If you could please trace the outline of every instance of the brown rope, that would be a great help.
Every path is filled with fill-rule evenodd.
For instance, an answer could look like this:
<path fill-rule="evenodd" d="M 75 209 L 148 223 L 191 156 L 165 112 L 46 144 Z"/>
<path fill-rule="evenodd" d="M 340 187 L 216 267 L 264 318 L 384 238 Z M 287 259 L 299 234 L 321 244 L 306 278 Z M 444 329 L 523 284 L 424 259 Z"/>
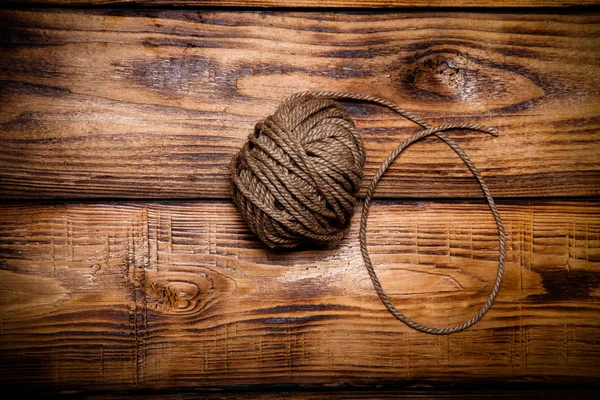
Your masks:
<path fill-rule="evenodd" d="M 248 141 L 232 161 L 232 196 L 248 225 L 271 248 L 293 248 L 308 240 L 320 244 L 339 241 L 347 233 L 355 203 L 355 194 L 359 188 L 365 157 L 362 141 L 346 111 L 336 100 L 349 100 L 373 103 L 390 109 L 405 118 L 421 126 L 422 130 L 400 144 L 383 163 L 373 178 L 366 194 L 363 206 L 359 236 L 362 256 L 374 287 L 384 305 L 399 320 L 417 330 L 432 334 L 448 334 L 462 331 L 479 321 L 491 307 L 502 283 L 506 253 L 504 229 L 496 205 L 482 176 L 461 148 L 443 132 L 457 129 L 481 131 L 497 136 L 497 129 L 475 124 L 450 124 L 434 127 L 390 101 L 374 96 L 340 92 L 314 91 L 295 94 L 283 102 L 274 115 L 259 123 Z M 442 328 L 423 325 L 407 317 L 395 308 L 385 293 L 374 270 L 368 251 L 366 234 L 368 214 L 373 193 L 380 179 L 395 159 L 411 144 L 429 135 L 435 135 L 453 149 L 477 179 L 487 201 L 497 226 L 499 241 L 499 254 L 497 275 L 492 291 L 475 316 L 460 325 Z"/>
<path fill-rule="evenodd" d="M 258 123 L 244 146 L 232 161 L 232 197 L 250 228 L 265 243 L 272 248 L 294 248 L 308 241 L 323 245 L 337 242 L 345 236 L 349 228 L 356 202 L 355 194 L 360 187 L 365 157 L 363 144 L 345 108 L 336 101 L 307 94 L 303 96 L 293 96 L 284 101 L 273 115 Z"/>

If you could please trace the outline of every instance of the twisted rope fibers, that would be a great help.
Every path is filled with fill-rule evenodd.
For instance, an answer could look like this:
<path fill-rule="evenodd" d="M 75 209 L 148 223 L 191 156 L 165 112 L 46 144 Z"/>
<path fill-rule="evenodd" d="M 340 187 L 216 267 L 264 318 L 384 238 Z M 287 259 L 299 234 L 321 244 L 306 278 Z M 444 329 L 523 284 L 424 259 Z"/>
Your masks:
<path fill-rule="evenodd" d="M 478 322 L 488 311 L 496 297 L 501 285 L 505 268 L 506 240 L 502 221 L 492 196 L 481 174 L 466 154 L 445 132 L 452 130 L 474 130 L 497 136 L 497 129 L 477 124 L 461 123 L 433 127 L 417 116 L 380 97 L 353 93 L 321 91 L 295 93 L 284 101 L 273 115 L 258 123 L 253 134 L 231 162 L 232 197 L 251 230 L 270 248 L 293 248 L 307 242 L 323 245 L 338 242 L 348 231 L 356 200 L 355 196 L 360 186 L 365 158 L 365 152 L 362 140 L 346 110 L 337 100 L 354 101 L 375 104 L 389 109 L 420 126 L 422 130 L 416 133 L 397 146 L 382 164 L 369 185 L 363 204 L 359 236 L 361 253 L 374 287 L 384 305 L 398 319 L 414 329 L 431 334 L 443 335 L 462 331 Z M 421 324 L 402 314 L 391 302 L 383 289 L 372 264 L 367 246 L 366 230 L 369 210 L 373 194 L 380 179 L 397 157 L 414 142 L 433 134 L 446 143 L 461 159 L 478 181 L 494 218 L 497 227 L 499 242 L 498 270 L 492 290 L 486 301 L 472 318 L 461 324 L 451 327 L 434 327 Z"/>

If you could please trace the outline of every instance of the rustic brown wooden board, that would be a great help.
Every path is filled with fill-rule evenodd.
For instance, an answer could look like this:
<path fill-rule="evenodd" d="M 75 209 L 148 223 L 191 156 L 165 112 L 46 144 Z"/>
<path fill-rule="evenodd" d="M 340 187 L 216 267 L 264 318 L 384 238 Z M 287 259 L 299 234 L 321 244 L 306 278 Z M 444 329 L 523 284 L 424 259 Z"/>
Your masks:
<path fill-rule="evenodd" d="M 25 4 L 48 4 L 68 6 L 107 5 L 121 4 L 151 6 L 173 6 L 244 7 L 271 7 L 282 8 L 291 7 L 328 8 L 394 8 L 399 7 L 403 8 L 426 7 L 430 8 L 441 7 L 489 7 L 493 8 L 506 7 L 569 7 L 576 6 L 597 5 L 599 0 L 471 0 L 440 0 L 436 1 L 428 0 L 326 0 L 322 1 L 314 0 L 6 0 L 10 3 Z"/>
<path fill-rule="evenodd" d="M 506 228 L 508 249 L 505 282 L 493 307 L 481 322 L 465 332 L 441 338 L 417 332 L 394 320 L 377 298 L 360 258 L 355 220 L 349 236 L 338 248 L 287 253 L 268 251 L 248 232 L 232 204 L 217 202 L 183 203 L 100 203 L 53 205 L 5 205 L 0 208 L 0 384 L 67 389 L 107 390 L 139 388 L 159 389 L 254 384 L 295 384 L 315 387 L 414 381 L 500 383 L 507 382 L 596 383 L 600 372 L 600 202 L 544 202 L 504 203 L 499 206 Z M 368 243 L 382 283 L 400 309 L 423 323 L 455 324 L 476 311 L 490 289 L 496 271 L 497 239 L 493 221 L 484 204 L 375 201 L 369 222 Z"/>
<path fill-rule="evenodd" d="M 177 11 L 79 10 L 0 10 L 0 197 L 32 197 L 228 198 L 227 164 L 258 120 L 274 110 L 280 100 L 293 92 L 312 89 L 346 90 L 385 96 L 425 116 L 434 123 L 470 121 L 497 126 L 502 134 L 496 139 L 472 133 L 454 134 L 481 170 L 495 196 L 595 196 L 600 194 L 600 67 L 600 18 L 599 14 L 405 13 L 365 14 Z M 390 171 L 375 195 L 382 197 L 480 197 L 479 188 L 455 155 L 442 144 L 432 139 L 412 147 Z M 368 157 L 365 176 L 370 177 L 392 148 L 415 129 L 387 112 L 354 106 L 350 107 L 365 138 Z"/>
<path fill-rule="evenodd" d="M 552 390 L 532 389 L 527 390 L 507 388 L 500 390 L 482 390 L 466 389 L 458 387 L 453 390 L 422 389 L 418 390 L 413 389 L 387 390 L 353 390 L 312 392 L 308 391 L 287 391 L 283 392 L 245 391 L 232 392 L 226 391 L 196 391 L 180 393 L 155 393 L 133 394 L 129 392 L 118 394 L 97 394 L 87 395 L 83 397 L 88 400 L 105 399 L 120 399 L 131 400 L 153 399 L 160 400 L 167 399 L 172 400 L 205 399 L 220 399 L 224 400 L 245 399 L 277 400 L 281 399 L 294 400 L 336 400 L 373 399 L 382 400 L 405 399 L 461 399 L 465 400 L 474 399 L 505 399 L 509 398 L 522 399 L 557 399 L 562 400 L 567 398 L 571 400 L 578 399 L 594 399 L 598 397 L 598 391 L 591 389 L 582 390 L 577 388 Z M 82 398 L 81 393 L 76 393 L 71 396 L 65 395 L 60 397 L 68 400 L 72 397 L 78 399 Z"/>

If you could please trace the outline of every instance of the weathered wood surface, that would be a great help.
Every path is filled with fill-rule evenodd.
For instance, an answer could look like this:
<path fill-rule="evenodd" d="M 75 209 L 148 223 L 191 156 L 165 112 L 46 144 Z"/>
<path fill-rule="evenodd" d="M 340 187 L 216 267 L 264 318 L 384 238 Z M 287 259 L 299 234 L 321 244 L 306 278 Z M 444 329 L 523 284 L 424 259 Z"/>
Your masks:
<path fill-rule="evenodd" d="M 600 14 L 404 13 L 367 14 L 94 10 L 51 10 L 0 10 L 0 197 L 32 197 L 228 198 L 228 163 L 256 122 L 273 111 L 284 97 L 296 91 L 315 89 L 354 91 L 387 97 L 439 124 L 445 121 L 472 121 L 499 127 L 502 135 L 496 139 L 472 133 L 455 135 L 482 172 L 495 196 L 595 196 L 600 194 L 600 51 Z M 410 149 L 390 170 L 375 195 L 382 197 L 464 197 L 481 196 L 475 181 L 453 153 L 433 138 Z M 368 156 L 365 176 L 370 177 L 392 148 L 415 129 L 391 114 L 354 105 L 350 108 L 365 138 Z"/>
<path fill-rule="evenodd" d="M 145 399 L 170 400 L 206 399 L 239 400 L 247 399 L 274 400 L 284 399 L 289 400 L 354 400 L 373 399 L 382 400 L 405 399 L 459 399 L 463 400 L 478 399 L 546 399 L 570 400 L 581 399 L 596 399 L 599 391 L 591 389 L 582 390 L 577 388 L 545 390 L 541 389 L 501 389 L 492 390 L 488 389 L 480 390 L 470 388 L 466 389 L 458 387 L 453 390 L 412 389 L 386 390 L 354 390 L 311 392 L 312 391 L 258 392 L 209 391 L 160 394 L 155 393 L 135 394 L 130 393 L 89 395 L 82 397 L 88 400 L 107 399 L 141 400 Z M 73 399 L 82 399 L 81 394 L 77 393 L 60 397 L 66 400 Z"/>
<path fill-rule="evenodd" d="M 311 386 L 363 385 L 381 382 L 501 382 L 596 383 L 600 373 L 600 202 L 562 202 L 502 203 L 499 208 L 506 226 L 508 251 L 505 280 L 495 305 L 481 322 L 465 332 L 442 338 L 416 332 L 395 320 L 381 304 L 363 267 L 357 241 L 357 219 L 349 236 L 338 248 L 287 253 L 267 251 L 247 230 L 231 203 L 202 202 L 198 203 L 118 203 L 55 205 L 7 205 L 0 207 L 0 384 L 69 389 L 108 389 L 194 387 L 284 383 Z M 384 287 L 401 310 L 423 323 L 454 324 L 475 312 L 489 292 L 496 271 L 497 239 L 492 217 L 484 204 L 380 201 L 375 203 L 369 220 L 368 245 Z"/>
<path fill-rule="evenodd" d="M 434 1 L 428 0 L 298 0 L 4 0 L 9 3 L 24 4 L 46 4 L 70 6 L 76 5 L 80 6 L 97 5 L 123 5 L 163 6 L 234 7 L 270 7 L 283 8 L 290 7 L 329 8 L 394 8 L 399 7 L 403 8 L 426 7 L 430 8 L 441 7 L 488 7 L 492 8 L 507 7 L 565 7 L 597 5 L 599 0 L 440 0 Z"/>

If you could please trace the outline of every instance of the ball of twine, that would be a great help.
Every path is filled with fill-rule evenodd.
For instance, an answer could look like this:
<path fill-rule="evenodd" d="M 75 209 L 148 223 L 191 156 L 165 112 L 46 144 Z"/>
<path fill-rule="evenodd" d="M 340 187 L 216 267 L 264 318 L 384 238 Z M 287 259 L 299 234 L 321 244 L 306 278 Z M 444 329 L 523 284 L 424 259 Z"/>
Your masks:
<path fill-rule="evenodd" d="M 293 248 L 305 243 L 321 245 L 336 243 L 347 234 L 356 201 L 355 196 L 360 186 L 365 157 L 363 144 L 347 111 L 337 100 L 357 101 L 376 104 L 388 108 L 408 120 L 420 125 L 422 129 L 398 145 L 381 165 L 366 191 L 362 211 L 359 238 L 362 257 L 374 287 L 384 305 L 398 319 L 414 329 L 431 334 L 448 334 L 461 331 L 477 323 L 486 313 L 493 303 L 502 283 L 506 253 L 503 224 L 492 196 L 482 176 L 461 148 L 443 132 L 456 129 L 480 131 L 497 136 L 497 129 L 470 123 L 447 124 L 434 127 L 390 101 L 374 96 L 340 92 L 315 91 L 295 94 L 284 101 L 273 115 L 258 123 L 254 131 L 231 163 L 231 195 L 249 228 L 270 248 Z M 372 196 L 380 179 L 395 159 L 411 144 L 433 134 L 446 143 L 461 159 L 478 181 L 497 225 L 499 244 L 498 270 L 492 291 L 475 316 L 462 324 L 451 327 L 434 327 L 421 324 L 405 316 L 390 301 L 380 283 L 370 259 L 366 235 L 368 214 Z"/>
<path fill-rule="evenodd" d="M 292 97 L 283 102 L 273 115 L 258 123 L 248 140 L 232 162 L 232 196 L 251 230 L 270 248 L 292 248 L 307 242 L 322 245 L 335 243 L 345 236 L 349 228 L 356 201 L 355 195 L 360 186 L 365 156 L 363 144 L 345 108 L 334 100 L 306 94 Z"/>

